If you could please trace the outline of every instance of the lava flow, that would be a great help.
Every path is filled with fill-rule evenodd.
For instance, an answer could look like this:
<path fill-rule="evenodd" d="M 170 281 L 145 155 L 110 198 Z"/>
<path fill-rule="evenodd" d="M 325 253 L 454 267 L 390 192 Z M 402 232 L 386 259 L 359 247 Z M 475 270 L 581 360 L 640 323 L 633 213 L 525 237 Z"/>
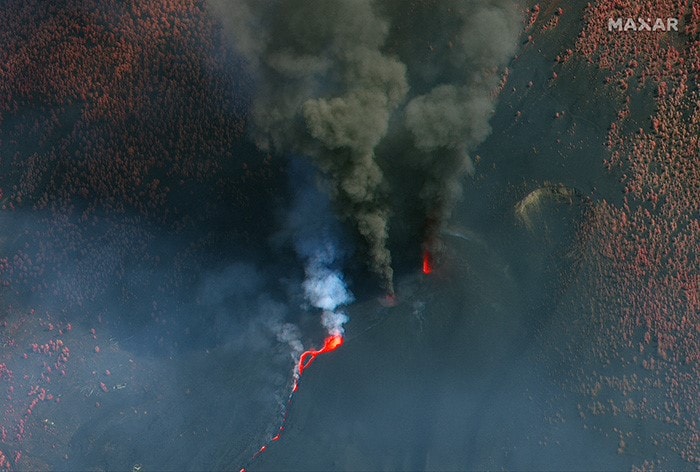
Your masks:
<path fill-rule="evenodd" d="M 305 369 L 309 367 L 316 358 L 318 356 L 335 350 L 342 346 L 344 339 L 341 334 L 337 334 L 329 336 L 325 339 L 323 347 L 319 350 L 309 350 L 302 353 L 299 360 L 298 367 L 299 375 L 302 375 Z"/>
<path fill-rule="evenodd" d="M 286 421 L 288 417 L 288 411 L 292 401 L 294 393 L 298 392 L 299 386 L 299 379 L 304 372 L 313 362 L 319 355 L 325 354 L 336 350 L 344 344 L 344 337 L 340 334 L 333 334 L 325 338 L 323 347 L 318 350 L 307 350 L 300 355 L 296 368 L 295 377 L 292 389 L 289 395 L 286 406 L 283 412 L 282 423 L 278 430 L 277 434 L 271 438 L 272 443 L 280 440 L 285 428 Z M 269 444 L 265 444 L 251 457 L 251 462 L 262 454 L 267 451 Z M 240 472 L 246 472 L 245 466 Z"/>

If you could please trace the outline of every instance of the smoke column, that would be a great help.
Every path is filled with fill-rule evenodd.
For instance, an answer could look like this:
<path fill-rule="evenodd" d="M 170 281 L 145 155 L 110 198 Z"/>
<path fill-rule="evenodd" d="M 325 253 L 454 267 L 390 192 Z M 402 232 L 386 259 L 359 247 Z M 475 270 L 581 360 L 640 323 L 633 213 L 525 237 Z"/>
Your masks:
<path fill-rule="evenodd" d="M 459 196 L 464 172 L 474 172 L 468 153 L 490 133 L 489 121 L 495 104 L 494 90 L 500 77 L 499 71 L 513 55 L 522 26 L 521 11 L 512 0 L 441 0 L 407 1 L 334 0 L 238 1 L 210 0 L 213 14 L 222 20 L 236 48 L 247 62 L 257 86 L 252 107 L 252 135 L 260 149 L 308 155 L 330 183 L 329 190 L 336 210 L 353 224 L 366 243 L 371 269 L 379 276 L 386 291 L 393 294 L 393 274 L 388 243 L 389 218 L 399 205 L 422 208 L 422 221 L 412 223 L 426 242 L 433 238 Z M 400 173 L 405 166 L 416 170 L 409 181 L 400 181 L 420 203 L 392 197 L 397 179 L 387 178 Z M 399 146 L 381 146 L 389 139 Z"/>
<path fill-rule="evenodd" d="M 393 277 L 390 254 L 387 248 L 389 210 L 381 196 L 383 174 L 375 159 L 374 148 L 386 133 L 391 114 L 402 101 L 408 91 L 404 65 L 380 51 L 388 31 L 388 24 L 375 14 L 369 1 L 294 0 L 281 2 L 213 2 L 235 37 L 236 46 L 249 62 L 259 86 L 252 110 L 255 140 L 260 148 L 286 152 L 299 152 L 310 156 L 332 183 L 330 190 L 340 212 L 352 221 L 366 242 L 373 271 L 379 275 L 386 290 L 393 293 Z"/>
<path fill-rule="evenodd" d="M 409 31 L 417 31 L 420 23 L 430 24 L 439 23 L 444 28 L 426 37 L 434 51 L 427 63 L 420 63 L 421 54 L 409 46 L 401 56 L 411 71 L 411 85 L 416 94 L 411 96 L 403 111 L 403 125 L 412 137 L 414 148 L 408 151 L 411 160 L 425 178 L 419 191 L 426 215 L 424 240 L 429 243 L 449 216 L 454 203 L 461 195 L 462 180 L 465 173 L 474 174 L 474 167 L 468 153 L 491 133 L 489 121 L 494 111 L 496 96 L 495 92 L 503 68 L 514 54 L 522 25 L 520 10 L 511 0 L 459 1 L 440 1 L 424 2 L 417 7 L 412 20 L 417 25 Z M 405 37 L 404 29 L 396 28 L 393 41 L 403 44 L 412 40 Z M 404 6 L 399 2 L 393 7 L 399 10 Z M 421 41 L 414 36 L 413 41 Z"/>

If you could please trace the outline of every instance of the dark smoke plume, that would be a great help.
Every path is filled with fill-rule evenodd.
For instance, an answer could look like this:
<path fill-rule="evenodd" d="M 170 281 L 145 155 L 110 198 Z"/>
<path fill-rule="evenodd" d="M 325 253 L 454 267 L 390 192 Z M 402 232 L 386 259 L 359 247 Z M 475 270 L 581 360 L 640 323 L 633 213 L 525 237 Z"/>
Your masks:
<path fill-rule="evenodd" d="M 428 244 L 440 230 L 440 225 L 449 217 L 454 203 L 461 195 L 462 182 L 465 173 L 472 174 L 474 169 L 469 153 L 491 133 L 489 122 L 495 107 L 496 90 L 503 68 L 514 54 L 522 27 L 521 9 L 512 0 L 436 0 L 416 3 L 410 16 L 401 13 L 407 7 L 403 1 L 388 2 L 384 10 L 395 19 L 388 43 L 395 44 L 400 59 L 407 65 L 411 93 L 403 110 L 402 125 L 413 142 L 406 150 L 406 162 L 418 170 L 423 180 L 417 187 L 424 210 L 424 238 Z"/>
<path fill-rule="evenodd" d="M 467 153 L 488 135 L 498 71 L 513 54 L 520 28 L 519 9 L 509 0 L 450 1 L 288 0 L 280 2 L 211 0 L 213 14 L 221 17 L 237 48 L 251 66 L 257 87 L 252 112 L 255 141 L 262 148 L 284 153 L 293 152 L 308 154 L 332 183 L 332 194 L 336 207 L 354 223 L 368 245 L 372 269 L 381 277 L 388 292 L 393 292 L 391 257 L 387 247 L 390 192 L 383 174 L 406 164 L 421 170 L 421 182 L 405 182 L 420 192 L 426 219 L 434 219 L 436 230 L 459 194 L 461 176 L 472 166 Z M 411 144 L 387 156 L 376 155 L 379 143 L 390 135 L 405 135 Z"/>

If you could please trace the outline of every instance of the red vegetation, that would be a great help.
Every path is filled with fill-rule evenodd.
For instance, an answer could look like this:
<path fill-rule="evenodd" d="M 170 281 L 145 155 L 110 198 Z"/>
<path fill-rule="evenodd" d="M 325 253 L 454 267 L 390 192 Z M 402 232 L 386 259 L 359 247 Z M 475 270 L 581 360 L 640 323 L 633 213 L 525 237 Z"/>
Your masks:
<path fill-rule="evenodd" d="M 589 61 L 595 62 L 600 68 L 614 72 L 608 79 L 609 83 L 617 83 L 624 91 L 628 86 L 629 79 L 636 75 L 638 87 L 642 88 L 650 78 L 657 79 L 666 72 L 688 72 L 680 63 L 686 61 L 680 57 L 679 52 L 668 40 L 670 35 L 679 33 L 662 33 L 658 31 L 643 31 L 632 33 L 608 32 L 608 18 L 683 18 L 688 12 L 687 1 L 675 2 L 670 0 L 654 1 L 648 0 L 636 2 L 613 0 L 604 0 L 588 4 L 584 18 L 586 25 L 579 35 L 576 45 L 576 51 Z"/>
<path fill-rule="evenodd" d="M 50 223 L 50 229 L 38 229 L 17 236 L 29 244 L 0 255 L 0 284 L 60 295 L 80 308 L 114 283 L 113 273 L 124 273 L 123 260 L 129 256 L 156 263 L 158 258 L 147 253 L 152 235 L 139 222 L 154 221 L 176 231 L 195 227 L 200 219 L 207 219 L 207 207 L 196 212 L 184 208 L 204 183 L 232 207 L 247 208 L 252 204 L 244 189 L 249 185 L 260 187 L 274 174 L 270 158 L 227 175 L 223 169 L 234 169 L 234 149 L 244 133 L 247 81 L 225 39 L 203 2 L 192 0 L 118 2 L 113 0 L 70 1 L 49 7 L 37 0 L 9 0 L 0 10 L 1 37 L 0 66 L 0 146 L 4 150 L 0 175 L 0 208 L 6 212 L 19 208 L 35 210 Z M 78 260 L 101 269 L 77 271 L 80 279 L 68 290 L 68 280 L 55 268 Z M 108 230 L 99 244 L 84 235 L 98 222 L 104 223 L 109 216 L 122 219 Z M 171 277 L 172 291 L 185 282 Z"/>
<path fill-rule="evenodd" d="M 525 29 L 528 31 L 532 28 L 537 21 L 540 13 L 541 9 L 539 4 L 535 4 L 529 11 L 530 16 L 529 16 L 527 24 Z"/>
<path fill-rule="evenodd" d="M 163 2 L 76 2 L 63 8 L 47 8 L 41 1 L 9 1 L 0 12 L 3 29 L 0 75 L 0 123 L 15 123 L 14 116 L 30 109 L 43 109 L 32 122 L 17 125 L 9 137 L 7 150 L 15 154 L 14 161 L 26 169 L 10 194 L 8 206 L 27 205 L 44 208 L 82 198 L 90 201 L 84 211 L 87 219 L 97 211 L 121 213 L 131 208 L 152 218 L 169 219 L 165 208 L 171 188 L 162 181 L 163 177 L 201 180 L 220 169 L 222 159 L 230 159 L 234 141 L 244 132 L 242 115 L 230 111 L 241 108 L 241 99 L 232 94 L 237 80 L 224 67 L 226 51 L 217 50 L 214 43 L 218 33 L 201 2 L 183 0 Z M 18 144 L 31 137 L 37 145 L 28 147 Z"/>
<path fill-rule="evenodd" d="M 594 338 L 589 354 L 603 366 L 581 377 L 579 390 L 589 397 L 588 405 L 580 407 L 582 418 L 604 414 L 623 415 L 673 427 L 650 438 L 637 438 L 668 448 L 690 463 L 700 464 L 700 425 L 696 422 L 700 403 L 700 276 L 697 269 L 700 246 L 700 162 L 698 158 L 700 129 L 700 91 L 700 42 L 681 33 L 639 32 L 628 34 L 607 31 L 607 19 L 620 17 L 685 18 L 689 29 L 698 24 L 700 9 L 688 7 L 688 2 L 603 0 L 590 4 L 585 12 L 585 25 L 576 43 L 576 50 L 582 57 L 610 74 L 606 81 L 613 96 L 621 96 L 621 106 L 616 119 L 610 126 L 607 142 L 611 157 L 604 162 L 607 168 L 621 174 L 624 199 L 618 206 L 605 200 L 597 203 L 584 229 L 586 244 L 581 249 L 587 269 L 579 286 Z M 630 124 L 630 109 L 644 99 L 653 101 L 654 113 L 643 128 Z M 635 433 L 620 431 L 620 454 Z M 611 371 L 610 365 L 623 367 L 622 374 Z M 675 41 L 677 35 L 687 43 Z"/>

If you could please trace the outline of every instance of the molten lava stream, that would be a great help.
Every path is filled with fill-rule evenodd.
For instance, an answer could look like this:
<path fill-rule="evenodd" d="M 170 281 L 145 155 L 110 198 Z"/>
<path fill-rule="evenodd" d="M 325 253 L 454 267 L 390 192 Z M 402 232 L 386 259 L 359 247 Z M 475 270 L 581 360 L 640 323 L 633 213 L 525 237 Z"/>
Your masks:
<path fill-rule="evenodd" d="M 313 362 L 319 355 L 325 354 L 336 350 L 342 346 L 344 342 L 344 337 L 340 334 L 334 334 L 329 336 L 324 340 L 324 344 L 322 348 L 318 350 L 309 350 L 304 352 L 300 355 L 297 367 L 298 374 L 295 372 L 295 379 L 284 411 L 281 425 L 278 430 L 278 432 L 270 441 L 275 442 L 279 441 L 285 429 L 286 422 L 288 415 L 288 410 L 291 404 L 294 394 L 299 390 L 299 379 L 304 372 Z M 252 462 L 268 450 L 269 443 L 262 446 L 252 457 L 248 463 Z M 246 472 L 246 467 L 242 467 L 240 472 Z"/>
<path fill-rule="evenodd" d="M 299 375 L 301 376 L 306 368 L 308 368 L 317 356 L 336 350 L 343 344 L 344 338 L 339 334 L 329 336 L 325 339 L 323 347 L 319 350 L 309 350 L 302 353 L 299 360 L 298 367 Z"/>

